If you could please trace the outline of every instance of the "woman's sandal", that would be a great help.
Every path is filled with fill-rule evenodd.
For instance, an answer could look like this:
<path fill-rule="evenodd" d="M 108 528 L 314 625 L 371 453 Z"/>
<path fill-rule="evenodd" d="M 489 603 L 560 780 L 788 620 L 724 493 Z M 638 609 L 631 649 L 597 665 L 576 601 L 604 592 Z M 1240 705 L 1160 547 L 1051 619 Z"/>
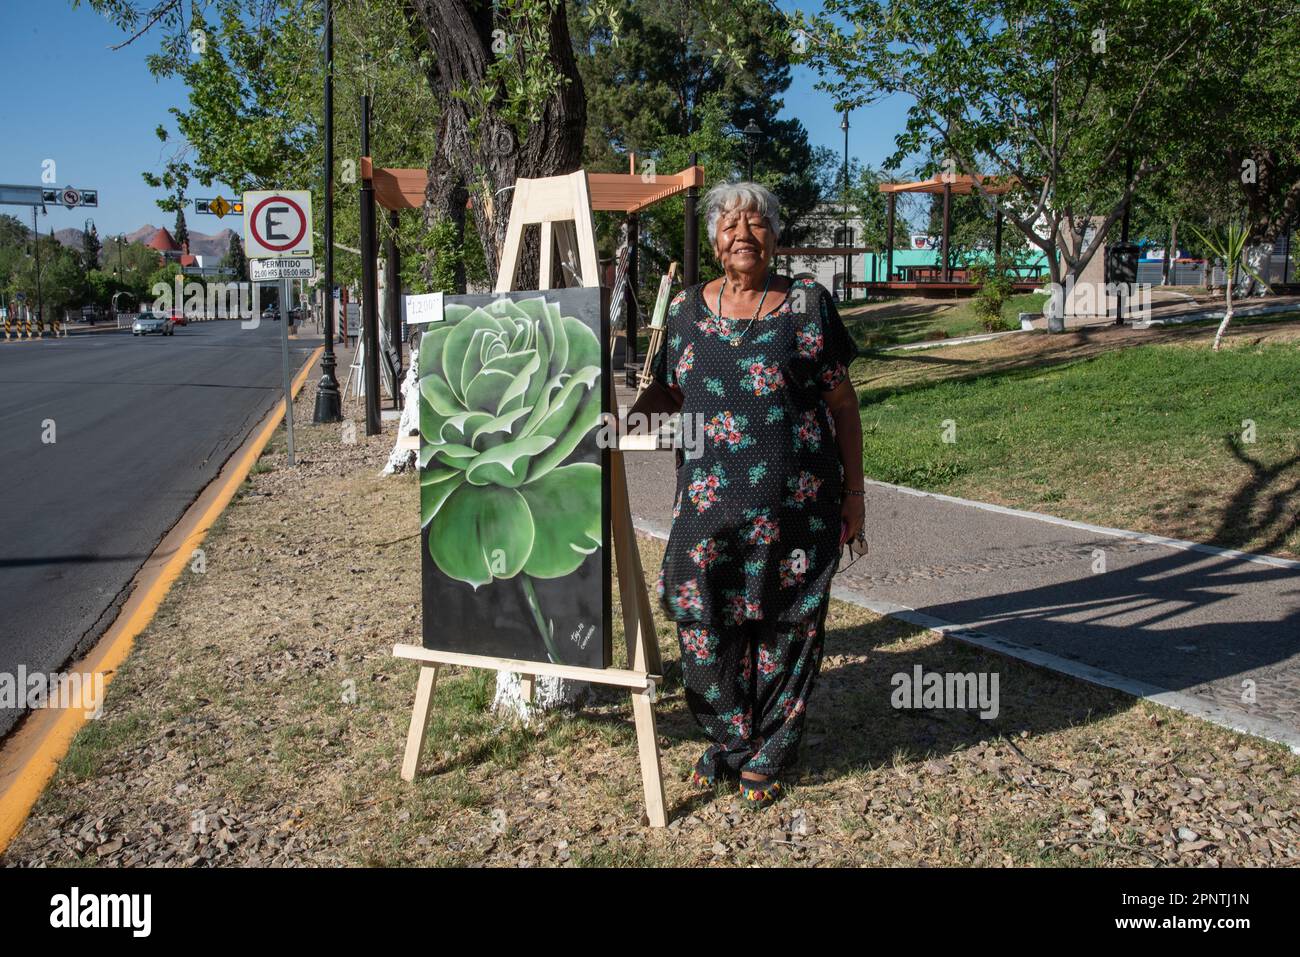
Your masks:
<path fill-rule="evenodd" d="M 755 808 L 762 808 L 772 805 L 784 792 L 784 788 L 780 780 L 774 778 L 758 781 L 741 777 L 739 788 L 739 795 L 745 806 Z"/>

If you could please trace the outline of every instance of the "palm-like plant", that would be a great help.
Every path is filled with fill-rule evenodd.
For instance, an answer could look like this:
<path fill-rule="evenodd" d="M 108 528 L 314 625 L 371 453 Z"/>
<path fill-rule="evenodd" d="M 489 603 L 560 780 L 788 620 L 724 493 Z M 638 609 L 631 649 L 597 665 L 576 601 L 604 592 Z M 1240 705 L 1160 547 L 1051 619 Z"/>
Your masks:
<path fill-rule="evenodd" d="M 1249 229 L 1245 226 L 1230 222 L 1225 232 L 1215 229 L 1208 235 L 1193 225 L 1193 231 L 1208 250 L 1225 261 L 1225 292 L 1226 296 L 1224 316 L 1216 332 L 1213 347 L 1215 351 L 1219 350 L 1222 337 L 1233 316 L 1233 291 L 1237 268 L 1241 269 L 1263 285 L 1264 281 L 1243 259 L 1243 252 L 1249 239 Z"/>

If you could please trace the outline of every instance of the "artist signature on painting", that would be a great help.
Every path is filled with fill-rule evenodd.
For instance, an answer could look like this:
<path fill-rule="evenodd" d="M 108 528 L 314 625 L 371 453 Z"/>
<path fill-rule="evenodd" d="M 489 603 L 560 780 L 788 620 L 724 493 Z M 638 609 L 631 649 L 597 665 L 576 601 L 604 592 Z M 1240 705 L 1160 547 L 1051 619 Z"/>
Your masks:
<path fill-rule="evenodd" d="M 595 625 L 584 625 L 581 621 L 571 634 L 571 641 L 581 649 L 585 649 L 595 633 Z"/>

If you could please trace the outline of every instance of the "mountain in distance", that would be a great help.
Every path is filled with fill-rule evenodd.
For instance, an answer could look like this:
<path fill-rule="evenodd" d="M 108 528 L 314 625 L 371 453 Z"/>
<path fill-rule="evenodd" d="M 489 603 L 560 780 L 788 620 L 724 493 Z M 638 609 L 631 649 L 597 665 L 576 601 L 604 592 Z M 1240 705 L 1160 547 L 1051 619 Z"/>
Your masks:
<path fill-rule="evenodd" d="M 234 231 L 228 227 L 214 234 L 206 234 L 193 229 L 189 229 L 189 240 L 190 252 L 197 256 L 211 257 L 219 261 L 226 254 Z M 82 247 L 82 230 L 74 228 L 55 230 L 54 236 L 59 243 L 79 252 Z M 146 244 L 157 231 L 158 227 L 151 224 L 145 225 L 124 235 L 124 242 Z M 100 233 L 101 249 L 106 251 L 116 240 L 114 235 Z"/>

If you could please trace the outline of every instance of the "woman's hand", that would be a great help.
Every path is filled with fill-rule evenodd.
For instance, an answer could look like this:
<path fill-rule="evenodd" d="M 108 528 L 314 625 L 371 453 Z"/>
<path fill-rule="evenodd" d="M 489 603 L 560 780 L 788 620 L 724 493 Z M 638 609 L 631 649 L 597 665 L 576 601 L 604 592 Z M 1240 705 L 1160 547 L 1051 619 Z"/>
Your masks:
<path fill-rule="evenodd" d="M 857 538 L 864 528 L 865 515 L 864 496 L 850 494 L 846 491 L 842 496 L 841 517 L 847 532 L 846 541 L 851 541 Z"/>

